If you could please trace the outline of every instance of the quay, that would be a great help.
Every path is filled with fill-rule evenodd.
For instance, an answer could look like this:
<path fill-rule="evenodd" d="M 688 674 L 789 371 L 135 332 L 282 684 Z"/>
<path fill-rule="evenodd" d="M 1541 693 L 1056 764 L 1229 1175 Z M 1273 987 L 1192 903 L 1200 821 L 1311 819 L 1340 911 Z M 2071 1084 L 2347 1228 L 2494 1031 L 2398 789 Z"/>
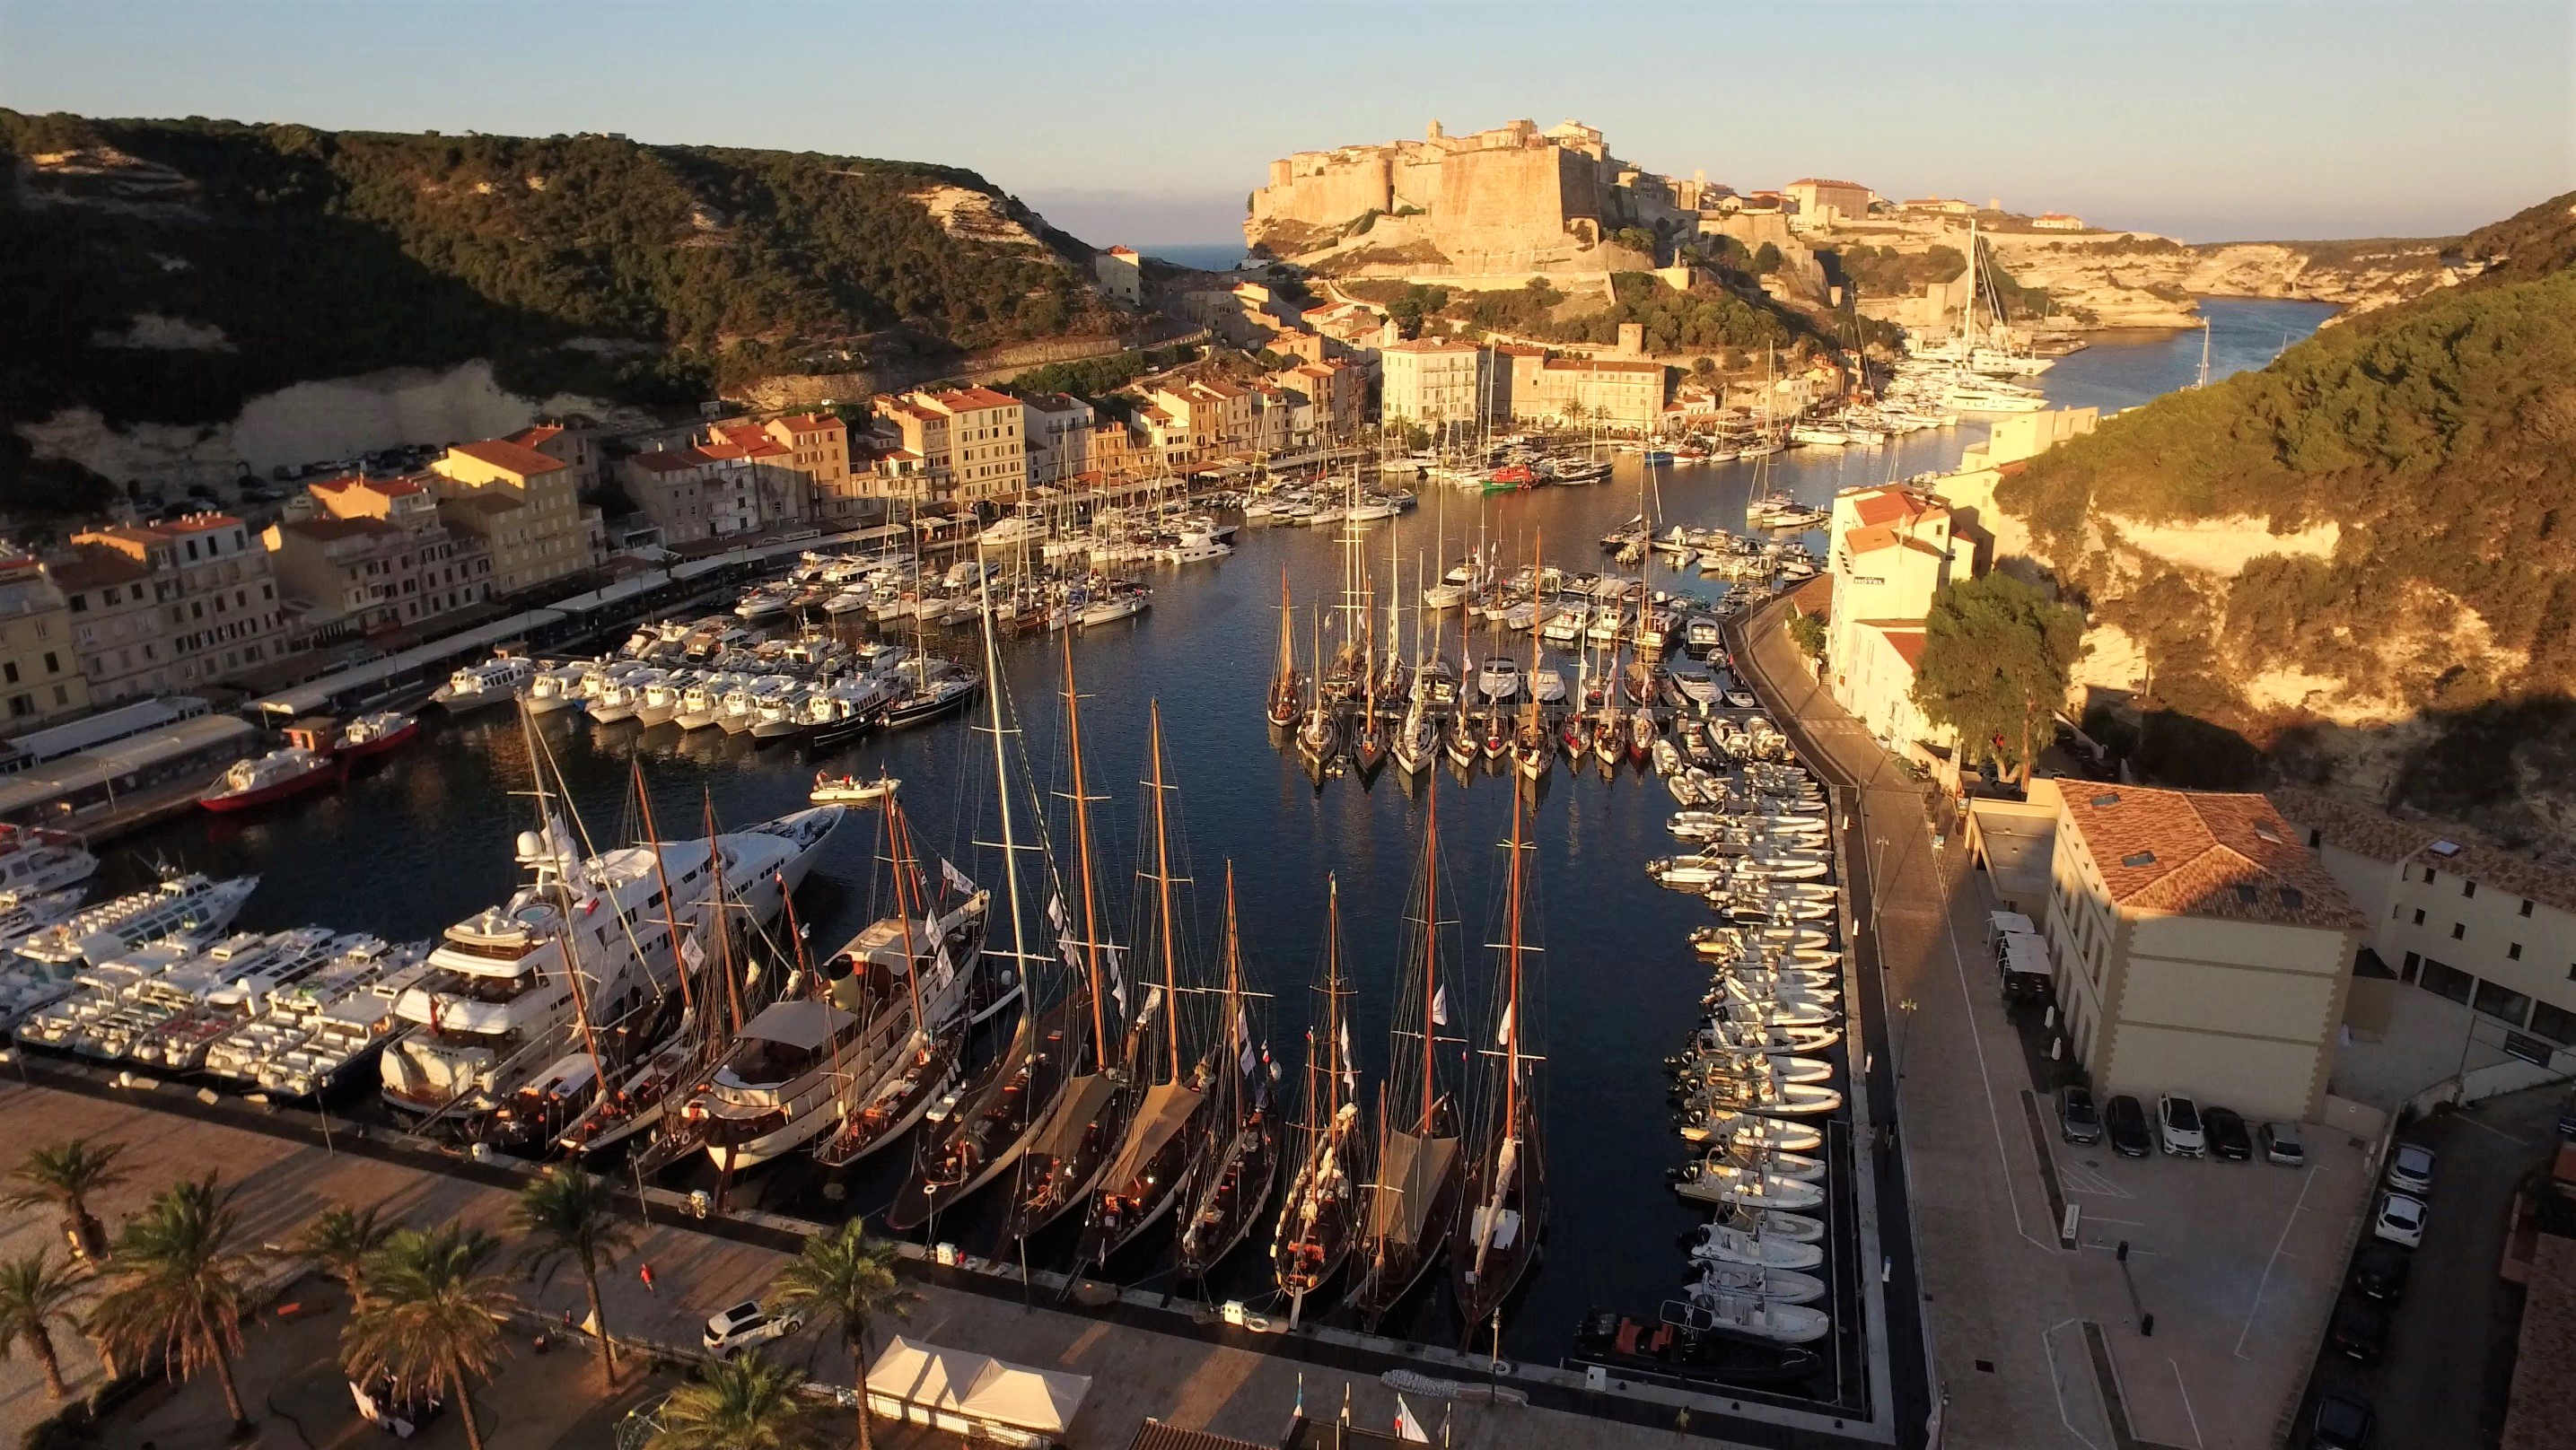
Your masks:
<path fill-rule="evenodd" d="M 1451 1386 L 1446 1397 L 1406 1385 L 1406 1402 L 1426 1425 L 1448 1417 L 1453 1444 L 1532 1450 L 1573 1442 L 1615 1450 L 1673 1445 L 1677 1433 L 1714 1445 L 1810 1450 L 1895 1443 L 1877 1428 L 1767 1408 L 1756 1403 L 1616 1383 L 1593 1389 L 1576 1373 L 1340 1333 L 1265 1334 L 1234 1327 L 1173 1296 L 1128 1292 L 1100 1311 L 1064 1299 L 1061 1276 L 1039 1275 L 1026 1287 L 1002 1269 L 935 1264 L 920 1246 L 902 1245 L 906 1279 L 924 1301 L 888 1331 L 1093 1379 L 1092 1393 L 1064 1442 L 1073 1450 L 1120 1450 L 1147 1418 L 1264 1444 L 1278 1443 L 1299 1403 L 1314 1420 L 1337 1418 L 1347 1401 L 1352 1425 L 1376 1429 L 1394 1424 L 1397 1392 L 1379 1376 L 1397 1368 Z M 500 1232 L 526 1166 L 491 1157 L 466 1158 L 381 1130 L 180 1088 L 14 1055 L 0 1070 L 0 1114 L 54 1136 L 126 1143 L 130 1178 L 96 1207 L 111 1226 L 168 1183 L 219 1165 L 227 1183 L 241 1184 L 246 1238 L 277 1245 L 330 1203 L 385 1204 L 389 1215 L 412 1224 L 453 1221 Z M 675 1364 L 701 1360 L 697 1334 L 710 1313 L 759 1294 L 814 1224 L 749 1212 L 694 1219 L 685 1195 L 648 1189 L 650 1217 L 634 1251 L 600 1281 L 604 1310 L 616 1341 Z M 599 1443 L 570 1440 L 564 1380 L 591 1356 L 578 1340 L 541 1387 L 497 1385 L 477 1398 L 486 1417 L 504 1406 L 533 1409 L 524 1424 L 506 1418 L 491 1431 L 493 1449 Z M 225 1436 L 210 1377 L 201 1376 L 140 1412 L 143 1431 L 163 1450 L 212 1450 Z M 850 1385 L 850 1364 L 838 1342 L 810 1326 L 768 1350 L 826 1388 Z M 22 1356 L 0 1365 L 0 1434 L 17 1437 L 48 1412 L 33 1363 Z M 583 1312 L 579 1277 L 561 1273 L 542 1286 L 512 1283 L 537 1325 Z M 19 1210 L 0 1220 L 0 1253 L 28 1253 L 54 1238 L 51 1210 Z M 63 1334 L 66 1374 L 75 1395 L 97 1388 L 102 1373 L 87 1343 Z M 261 1355 L 276 1314 L 261 1313 L 240 1368 L 246 1387 L 276 1380 Z M 271 1288 L 292 1291 L 298 1314 L 336 1296 L 336 1286 L 280 1271 Z M 889 1444 L 948 1443 L 926 1435 Z"/>

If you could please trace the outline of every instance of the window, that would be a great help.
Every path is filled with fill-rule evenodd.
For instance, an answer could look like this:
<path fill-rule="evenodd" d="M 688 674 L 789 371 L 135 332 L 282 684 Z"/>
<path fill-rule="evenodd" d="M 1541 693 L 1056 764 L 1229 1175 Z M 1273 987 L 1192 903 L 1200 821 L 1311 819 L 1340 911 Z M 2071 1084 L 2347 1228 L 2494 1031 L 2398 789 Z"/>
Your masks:
<path fill-rule="evenodd" d="M 2401 981 L 2412 983 L 2416 981 L 2420 970 L 2422 959 L 2419 953 L 2408 951 L 2404 956 L 2400 976 Z"/>
<path fill-rule="evenodd" d="M 13 660 L 5 663 L 0 663 L 0 679 L 9 684 L 19 683 L 20 674 L 18 666 Z"/>
<path fill-rule="evenodd" d="M 2520 903 L 2517 915 L 2527 918 L 2533 915 L 2534 902 L 2530 899 L 2525 898 Z"/>
<path fill-rule="evenodd" d="M 2508 955 L 2509 960 L 2519 961 L 2522 956 L 2522 945 L 2518 943 L 2509 944 Z"/>
<path fill-rule="evenodd" d="M 2531 1033 L 2564 1044 L 2576 1044 L 2576 1013 L 2542 1002 L 2534 1006 L 2527 1028 Z"/>
<path fill-rule="evenodd" d="M 48 674 L 59 673 L 61 669 L 56 652 L 49 651 L 43 656 Z"/>
<path fill-rule="evenodd" d="M 2434 960 L 2426 959 L 2423 963 L 2419 984 L 2427 990 L 2459 1003 L 2466 1004 L 2470 1002 L 2477 984 L 2477 978 Z"/>
<path fill-rule="evenodd" d="M 2476 883 L 2473 879 L 2463 882 L 2462 898 L 2473 898 L 2476 891 Z"/>
<path fill-rule="evenodd" d="M 2527 996 L 2510 990 L 2492 982 L 2480 982 L 2476 989 L 2474 1003 L 2475 1010 L 2520 1027 L 2529 1013 L 2530 1000 Z"/>
<path fill-rule="evenodd" d="M 2423 873 L 2423 880 L 2425 884 L 2432 884 L 2435 879 L 2435 872 L 2434 868 L 2426 867 Z"/>
<path fill-rule="evenodd" d="M 2419 926 L 2424 925 L 2426 920 L 2426 912 L 2422 909 L 2416 909 L 2413 914 L 2412 924 Z"/>
<path fill-rule="evenodd" d="M 2452 927 L 2450 935 L 2452 940 L 2464 940 L 2465 934 L 2465 924 L 2455 922 Z"/>

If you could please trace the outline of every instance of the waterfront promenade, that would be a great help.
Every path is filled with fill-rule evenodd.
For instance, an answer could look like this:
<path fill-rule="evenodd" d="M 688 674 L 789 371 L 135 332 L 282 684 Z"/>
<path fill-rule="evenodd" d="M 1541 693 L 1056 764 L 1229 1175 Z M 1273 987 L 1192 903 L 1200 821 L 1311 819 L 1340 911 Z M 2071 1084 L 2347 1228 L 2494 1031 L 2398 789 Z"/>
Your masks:
<path fill-rule="evenodd" d="M 1091 1392 L 1067 1439 L 1073 1450 L 1120 1450 L 1147 1417 L 1272 1445 L 1279 1441 L 1301 1396 L 1310 1417 L 1337 1417 L 1347 1394 L 1352 1424 L 1383 1430 L 1394 1423 L 1396 1395 L 1375 1374 L 1168 1335 L 1017 1299 L 915 1282 L 924 1297 L 907 1321 L 880 1330 L 1029 1365 L 1091 1376 Z M 503 1233 L 512 1195 L 508 1187 L 111 1100 L 23 1085 L 10 1073 L 0 1091 L 0 1113 L 23 1128 L 15 1141 L 83 1136 L 126 1143 L 133 1177 L 96 1206 L 112 1227 L 173 1179 L 216 1169 L 242 1188 L 246 1243 L 280 1244 L 330 1202 L 378 1203 L 410 1225 L 457 1221 Z M 602 1279 L 606 1316 L 620 1343 L 643 1343 L 669 1359 L 694 1359 L 701 1326 L 712 1312 L 760 1294 L 788 1255 L 782 1250 L 669 1223 L 646 1228 L 637 1251 Z M 290 1284 L 283 1298 L 300 1309 L 286 1320 L 265 1311 L 249 1330 L 241 1378 L 264 1444 L 282 1449 L 374 1443 L 328 1375 L 329 1339 L 315 1324 L 337 1321 L 338 1285 L 312 1276 Z M 618 1397 L 602 1397 L 594 1348 L 582 1340 L 534 1355 L 532 1325 L 511 1337 L 512 1353 L 495 1385 L 477 1397 L 491 1450 L 604 1450 L 617 1413 L 639 1396 L 641 1370 L 627 1368 Z M 1485 1404 L 1479 1388 L 1453 1401 L 1409 1393 L 1415 1414 L 1436 1431 L 1446 1413 L 1454 1443 L 1506 1450 L 1550 1450 L 1571 1443 L 1625 1450 L 1676 1444 L 1672 1428 L 1631 1425 L 1531 1405 Z M 108 1421 L 106 1445 L 211 1450 L 225 1442 L 220 1407 L 210 1379 L 173 1391 L 155 1387 Z M 0 1434 L 10 1443 L 50 1411 L 35 1364 L 22 1354 L 0 1365 Z M 811 1326 L 769 1349 L 823 1385 L 849 1386 L 851 1368 L 838 1340 Z M 584 1311 L 577 1274 L 531 1285 L 505 1266 L 522 1301 L 549 1319 Z M 59 1245 L 52 1212 L 30 1209 L 0 1217 L 0 1255 Z M 75 1394 L 97 1388 L 100 1370 L 88 1349 L 68 1327 L 57 1332 Z M 424 1437 L 432 1446 L 464 1443 L 452 1415 Z M 1795 1435 L 1762 1435 L 1759 1444 L 1820 1443 Z M 954 1443 L 917 1432 L 886 1443 Z M 637 1270 L 653 1266 L 649 1290 Z"/>
<path fill-rule="evenodd" d="M 1924 790 L 1808 673 L 1784 627 L 1784 600 L 1747 615 L 1729 642 L 1737 660 L 1807 762 L 1855 812 L 1845 833 L 1858 952 L 1879 986 L 1862 997 L 1873 1118 L 1896 1123 L 1899 1148 L 1881 1163 L 1883 1203 L 1894 1192 L 1909 1210 L 1923 1343 L 1893 1349 L 1929 1369 L 1943 1447 L 2093 1446 L 2093 1450 L 2268 1446 L 2308 1371 L 2368 1179 L 2358 1144 L 2311 1129 L 2308 1174 L 2158 1158 L 2128 1164 L 2099 1149 L 2077 1154 L 2058 1144 L 2052 1103 L 2036 1092 L 2022 1038 L 2004 1012 L 1984 943 L 1986 892 L 1958 840 L 1936 844 Z M 2058 1237 L 2066 1202 L 2080 1206 L 2083 1226 L 2072 1248 Z M 2143 1304 L 2161 1319 L 2153 1336 L 2139 1332 Z M 2135 1241 L 2127 1264 L 2113 1252 L 2119 1241 Z"/>

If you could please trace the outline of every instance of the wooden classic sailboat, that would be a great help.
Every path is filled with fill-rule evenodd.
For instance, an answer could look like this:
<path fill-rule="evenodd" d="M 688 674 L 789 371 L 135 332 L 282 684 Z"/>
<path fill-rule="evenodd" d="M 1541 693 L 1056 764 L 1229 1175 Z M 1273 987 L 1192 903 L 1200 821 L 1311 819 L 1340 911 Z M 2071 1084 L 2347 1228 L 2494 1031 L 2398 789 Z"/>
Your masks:
<path fill-rule="evenodd" d="M 1140 1086 L 1116 1151 L 1092 1191 L 1077 1257 L 1084 1264 L 1100 1264 L 1185 1199 L 1211 1145 L 1208 1113 L 1212 1084 L 1221 1067 L 1213 1052 L 1185 1071 L 1179 937 L 1175 922 L 1168 818 L 1159 701 L 1149 705 L 1154 845 L 1154 924 L 1161 983 L 1156 990 L 1161 1010 L 1142 1013 L 1127 1068 L 1130 1080 Z"/>
<path fill-rule="evenodd" d="M 1536 1069 L 1544 1060 L 1535 1053 L 1536 950 L 1527 946 L 1528 880 L 1522 857 L 1535 847 L 1525 842 L 1525 810 L 1521 795 L 1515 791 L 1505 899 L 1505 939 L 1498 947 L 1502 1006 L 1494 1047 L 1486 1054 L 1498 1081 L 1485 1096 L 1487 1111 L 1458 1212 L 1452 1263 L 1455 1296 L 1469 1332 L 1491 1318 L 1499 1335 L 1499 1308 L 1525 1276 L 1544 1228 L 1546 1204 L 1542 1125 Z"/>
<path fill-rule="evenodd" d="M 1320 1032 L 1308 1035 L 1303 1113 L 1297 1132 L 1297 1167 L 1286 1192 L 1273 1241 L 1274 1276 L 1278 1291 L 1290 1299 L 1292 1326 L 1302 1312 L 1304 1301 L 1334 1277 L 1351 1251 L 1356 1222 L 1357 1184 L 1365 1176 L 1367 1140 L 1358 1128 L 1357 1077 L 1351 1050 L 1347 1013 L 1349 993 L 1341 974 L 1337 878 L 1329 878 L 1323 982 L 1318 989 L 1324 1000 Z"/>
<path fill-rule="evenodd" d="M 1231 861 L 1227 866 L 1224 935 L 1225 984 L 1222 1005 L 1226 1033 L 1213 1086 L 1211 1152 L 1193 1187 L 1179 1232 L 1177 1260 L 1181 1278 L 1200 1281 L 1247 1238 L 1265 1209 L 1277 1177 L 1280 1138 L 1272 1102 L 1272 1075 L 1265 1052 L 1256 1056 L 1243 996 L 1240 944 Z"/>
<path fill-rule="evenodd" d="M 1283 566 L 1281 578 L 1281 620 L 1277 663 L 1267 692 L 1266 717 L 1272 727 L 1284 729 L 1296 724 L 1301 712 L 1301 685 L 1294 655 L 1293 625 L 1287 575 Z"/>
<path fill-rule="evenodd" d="M 1398 990 L 1392 1033 L 1391 1072 L 1379 1102 L 1376 1171 L 1363 1194 L 1358 1257 L 1360 1267 L 1350 1302 L 1369 1332 L 1413 1288 L 1450 1238 L 1462 1181 L 1458 1116 L 1454 1097 L 1440 1080 L 1438 1046 L 1449 1015 L 1439 962 L 1440 920 L 1437 778 L 1427 792 L 1424 845 L 1407 973 Z"/>

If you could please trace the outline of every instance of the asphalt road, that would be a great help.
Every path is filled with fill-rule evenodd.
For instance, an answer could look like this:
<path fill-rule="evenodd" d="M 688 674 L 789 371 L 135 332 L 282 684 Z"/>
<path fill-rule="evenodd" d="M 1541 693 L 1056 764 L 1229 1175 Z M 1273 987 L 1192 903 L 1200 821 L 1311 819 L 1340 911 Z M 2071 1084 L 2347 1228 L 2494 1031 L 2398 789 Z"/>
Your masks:
<path fill-rule="evenodd" d="M 2292 1443 L 2304 1446 L 2318 1393 L 2334 1389 L 2370 1403 L 2379 1419 L 2374 1444 L 2409 1447 L 2494 1445 L 2499 1441 L 2513 1369 L 2524 1290 L 2498 1276 L 2498 1268 L 2514 1190 L 2525 1175 L 2555 1151 L 2555 1121 L 2568 1089 L 2555 1084 L 2488 1100 L 2466 1110 L 2438 1115 L 2402 1130 L 2398 1140 L 2431 1146 L 2439 1157 L 2424 1242 L 2413 1254 L 2407 1287 L 2394 1315 L 2381 1363 L 2367 1369 L 2324 1349 Z"/>

